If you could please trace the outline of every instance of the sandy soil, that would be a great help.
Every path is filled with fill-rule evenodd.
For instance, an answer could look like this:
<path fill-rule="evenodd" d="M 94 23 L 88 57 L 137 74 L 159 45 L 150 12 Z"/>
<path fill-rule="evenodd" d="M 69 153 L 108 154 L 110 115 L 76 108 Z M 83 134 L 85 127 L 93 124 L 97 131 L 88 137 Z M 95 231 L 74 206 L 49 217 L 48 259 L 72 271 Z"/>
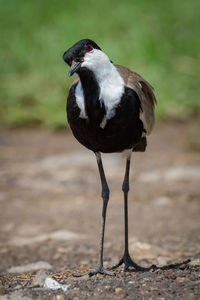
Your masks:
<path fill-rule="evenodd" d="M 0 137 L 0 293 L 0 300 L 11 299 L 125 299 L 199 299 L 200 294 L 200 153 L 191 147 L 199 131 L 197 122 L 189 120 L 188 122 L 173 122 L 157 126 L 149 139 L 147 153 L 137 153 L 133 155 L 131 170 L 131 187 L 129 201 L 130 251 L 136 262 L 147 267 L 155 264 L 157 268 L 144 272 L 124 272 L 122 267 L 115 271 L 116 276 L 112 277 L 99 275 L 91 277 L 75 278 L 72 274 L 94 268 L 97 264 L 102 201 L 100 195 L 100 182 L 94 155 L 76 142 L 69 132 L 48 132 L 40 130 L 1 130 Z M 104 165 L 111 192 L 107 217 L 105 243 L 105 267 L 118 261 L 123 251 L 123 195 L 121 191 L 121 185 L 124 172 L 124 159 L 118 154 L 113 155 L 103 155 Z M 45 276 L 49 276 L 64 284 L 70 285 L 67 291 L 44 289 L 40 269 L 45 269 Z M 33 264 L 27 269 L 27 264 Z M 18 266 L 22 269 L 13 269 Z"/>

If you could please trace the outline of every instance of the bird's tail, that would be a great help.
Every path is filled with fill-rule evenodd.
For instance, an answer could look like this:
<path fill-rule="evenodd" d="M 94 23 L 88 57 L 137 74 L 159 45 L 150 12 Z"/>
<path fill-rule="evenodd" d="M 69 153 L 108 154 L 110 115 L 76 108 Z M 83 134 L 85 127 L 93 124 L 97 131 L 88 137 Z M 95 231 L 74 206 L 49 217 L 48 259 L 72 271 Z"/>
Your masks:
<path fill-rule="evenodd" d="M 135 152 L 144 152 L 146 149 L 147 144 L 147 140 L 146 137 L 142 137 L 139 143 L 134 147 L 132 151 Z"/>

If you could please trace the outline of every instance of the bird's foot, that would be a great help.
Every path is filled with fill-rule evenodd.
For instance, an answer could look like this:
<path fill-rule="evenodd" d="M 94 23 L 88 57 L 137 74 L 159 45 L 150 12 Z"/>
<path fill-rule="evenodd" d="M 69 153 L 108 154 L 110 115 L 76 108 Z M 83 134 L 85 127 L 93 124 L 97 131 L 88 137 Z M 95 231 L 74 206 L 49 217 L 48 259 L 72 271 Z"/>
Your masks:
<path fill-rule="evenodd" d="M 88 272 L 75 274 L 72 276 L 77 277 L 82 277 L 86 275 L 88 275 L 90 277 L 97 274 L 109 275 L 110 276 L 115 276 L 115 273 L 111 272 L 107 270 L 102 267 L 97 267 L 97 268 Z"/>
<path fill-rule="evenodd" d="M 131 258 L 129 254 L 124 254 L 123 256 L 118 263 L 112 266 L 111 266 L 107 268 L 112 270 L 117 268 L 123 264 L 124 264 L 124 271 L 126 271 L 131 267 L 133 267 L 135 271 L 140 271 L 144 272 L 149 270 L 149 268 L 145 268 L 140 266 L 134 262 Z"/>

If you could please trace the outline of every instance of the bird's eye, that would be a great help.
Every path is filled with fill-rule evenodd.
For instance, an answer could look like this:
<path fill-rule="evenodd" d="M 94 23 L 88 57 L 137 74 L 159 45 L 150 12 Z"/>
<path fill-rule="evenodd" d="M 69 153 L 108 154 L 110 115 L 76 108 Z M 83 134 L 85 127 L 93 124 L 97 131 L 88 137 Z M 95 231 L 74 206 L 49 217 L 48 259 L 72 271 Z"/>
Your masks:
<path fill-rule="evenodd" d="M 93 48 L 89 43 L 86 47 L 86 51 L 89 52 L 93 50 Z"/>

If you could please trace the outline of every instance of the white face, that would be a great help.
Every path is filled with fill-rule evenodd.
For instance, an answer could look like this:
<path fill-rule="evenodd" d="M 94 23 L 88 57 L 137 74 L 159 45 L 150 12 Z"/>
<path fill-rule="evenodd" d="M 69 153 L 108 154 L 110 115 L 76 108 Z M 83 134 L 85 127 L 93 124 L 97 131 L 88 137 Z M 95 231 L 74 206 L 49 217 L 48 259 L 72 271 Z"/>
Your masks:
<path fill-rule="evenodd" d="M 124 90 L 124 82 L 122 78 L 115 67 L 110 61 L 108 57 L 105 53 L 98 49 L 93 48 L 84 54 L 83 60 L 85 60 L 81 63 L 81 67 L 85 67 L 93 72 L 99 86 L 100 91 L 99 94 L 99 101 L 104 103 L 106 112 L 104 116 L 100 125 L 102 129 L 106 126 L 108 120 L 114 117 L 115 113 L 115 109 L 120 101 Z M 85 111 L 85 103 L 83 89 L 79 80 L 79 85 L 76 89 L 76 100 L 77 104 L 81 110 L 80 118 L 87 118 Z"/>
<path fill-rule="evenodd" d="M 105 69 L 109 68 L 111 64 L 111 63 L 108 57 L 105 53 L 98 49 L 94 49 L 85 54 L 83 64 L 82 62 L 81 67 L 85 67 L 89 69 L 95 73 L 105 71 Z"/>

